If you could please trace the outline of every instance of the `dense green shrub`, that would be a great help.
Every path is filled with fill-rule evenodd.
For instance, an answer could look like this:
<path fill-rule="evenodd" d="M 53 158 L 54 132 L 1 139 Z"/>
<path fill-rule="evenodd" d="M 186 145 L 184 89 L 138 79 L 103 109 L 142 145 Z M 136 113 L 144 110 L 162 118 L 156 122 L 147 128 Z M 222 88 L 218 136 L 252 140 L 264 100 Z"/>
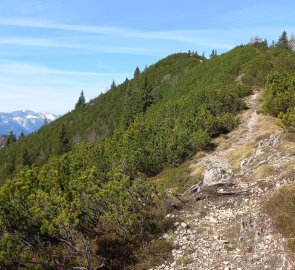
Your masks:
<path fill-rule="evenodd" d="M 295 127 L 295 76 L 294 72 L 290 72 L 285 70 L 280 70 L 282 71 L 277 71 L 270 74 L 267 79 L 263 108 L 265 112 L 280 118 L 283 126 L 291 131 L 293 131 Z"/>
<path fill-rule="evenodd" d="M 291 131 L 295 132 L 295 107 L 290 107 L 287 111 L 286 113 L 281 112 L 279 115 L 279 117 L 281 120 L 284 127 Z"/>
<path fill-rule="evenodd" d="M 268 76 L 266 85 L 265 98 L 264 102 L 263 107 L 266 112 L 271 114 L 277 117 L 281 112 L 285 114 L 290 107 L 295 107 L 295 74 L 284 71 L 277 71 L 272 73 Z"/>
<path fill-rule="evenodd" d="M 127 80 L 120 86 L 112 85 L 112 89 L 105 94 L 75 110 L 37 132 L 0 150 L 0 179 L 3 184 L 0 188 L 0 267 L 13 269 L 21 266 L 36 269 L 64 268 L 70 266 L 92 268 L 103 266 L 110 269 L 122 269 L 137 261 L 136 252 L 147 242 L 167 228 L 165 207 L 161 207 L 163 196 L 147 179 L 166 168 L 177 166 L 199 150 L 209 148 L 212 138 L 230 131 L 238 124 L 237 113 L 246 107 L 241 98 L 251 93 L 251 86 L 263 86 L 266 74 L 272 69 L 276 70 L 267 79 L 264 108 L 269 114 L 280 115 L 285 125 L 294 125 L 294 79 L 290 70 L 295 61 L 292 52 L 276 49 L 268 49 L 265 45 L 239 46 L 226 54 L 207 60 L 199 56 L 185 53 L 171 55 L 148 68 L 143 72 L 137 74 L 133 80 Z M 240 74 L 245 74 L 239 82 L 234 81 Z M 263 64 L 257 69 L 258 62 Z"/>

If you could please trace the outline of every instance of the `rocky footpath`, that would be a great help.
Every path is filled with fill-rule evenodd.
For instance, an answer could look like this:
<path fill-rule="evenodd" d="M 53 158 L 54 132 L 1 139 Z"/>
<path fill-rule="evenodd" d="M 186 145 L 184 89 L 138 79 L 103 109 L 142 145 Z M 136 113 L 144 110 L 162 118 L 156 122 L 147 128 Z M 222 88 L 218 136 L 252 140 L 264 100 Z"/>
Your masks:
<path fill-rule="evenodd" d="M 286 247 L 286 239 L 276 232 L 269 217 L 263 209 L 264 205 L 279 187 L 295 180 L 294 168 L 295 160 L 295 144 L 287 140 L 283 130 L 277 126 L 274 119 L 258 113 L 261 90 L 257 89 L 246 101 L 249 109 L 241 115 L 241 125 L 226 138 L 217 142 L 216 150 L 197 159 L 191 167 L 193 175 L 195 169 L 199 167 L 205 167 L 203 180 L 191 188 L 185 195 L 193 196 L 196 200 L 192 203 L 192 207 L 186 207 L 175 215 L 181 221 L 174 223 L 174 230 L 162 236 L 164 238 L 173 242 L 173 260 L 155 268 L 153 270 L 192 269 L 254 270 L 265 269 L 278 269 L 285 270 L 292 269 L 295 265 L 293 256 Z"/>

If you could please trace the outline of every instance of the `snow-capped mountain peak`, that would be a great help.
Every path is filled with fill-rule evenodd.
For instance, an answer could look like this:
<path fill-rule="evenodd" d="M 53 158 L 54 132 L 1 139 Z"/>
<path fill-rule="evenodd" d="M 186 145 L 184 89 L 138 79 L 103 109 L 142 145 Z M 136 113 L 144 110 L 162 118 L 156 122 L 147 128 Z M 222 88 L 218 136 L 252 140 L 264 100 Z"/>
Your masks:
<path fill-rule="evenodd" d="M 18 136 L 22 133 L 26 135 L 31 133 L 35 131 L 45 124 L 45 123 L 49 123 L 53 121 L 60 116 L 52 113 L 45 112 L 38 113 L 28 110 L 20 110 L 22 111 L 17 111 L 9 113 L 0 113 L 0 135 L 5 135 L 12 131 Z"/>

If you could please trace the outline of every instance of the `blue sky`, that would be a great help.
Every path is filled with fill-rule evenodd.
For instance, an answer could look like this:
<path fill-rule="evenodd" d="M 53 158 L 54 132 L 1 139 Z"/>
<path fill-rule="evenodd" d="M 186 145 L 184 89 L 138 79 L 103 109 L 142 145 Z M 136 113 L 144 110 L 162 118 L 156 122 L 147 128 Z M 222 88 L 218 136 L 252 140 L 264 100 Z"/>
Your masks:
<path fill-rule="evenodd" d="M 62 114 L 71 110 L 83 89 L 87 100 L 92 99 L 108 89 L 114 79 L 118 84 L 127 78 L 131 78 L 137 65 L 141 69 L 174 52 L 193 50 L 209 55 L 212 49 L 217 49 L 218 53 L 223 53 L 240 44 L 248 43 L 251 37 L 258 35 L 271 41 L 276 40 L 284 29 L 290 34 L 295 31 L 294 11 L 295 1 L 216 1 L 184 0 L 180 1 L 156 0 L 128 0 L 122 1 L 101 0 L 0 0 L 0 112 L 28 109 Z"/>

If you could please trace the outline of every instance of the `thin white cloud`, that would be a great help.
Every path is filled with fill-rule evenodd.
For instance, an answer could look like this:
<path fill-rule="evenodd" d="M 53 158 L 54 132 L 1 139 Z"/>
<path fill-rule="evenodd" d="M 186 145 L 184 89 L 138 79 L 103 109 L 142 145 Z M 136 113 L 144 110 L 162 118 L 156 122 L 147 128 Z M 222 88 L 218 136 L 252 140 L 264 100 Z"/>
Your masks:
<path fill-rule="evenodd" d="M 57 75 L 79 76 L 92 76 L 97 77 L 101 76 L 106 77 L 114 77 L 119 75 L 121 76 L 125 76 L 127 77 L 131 75 L 130 73 L 106 73 L 88 72 L 76 71 L 72 71 L 53 69 L 39 65 L 32 64 L 19 62 L 11 62 L 0 60 L 0 72 L 5 73 L 9 73 L 16 74 L 20 73 L 33 74 Z"/>
<path fill-rule="evenodd" d="M 203 29 L 191 30 L 180 30 L 158 31 L 147 31 L 127 28 L 115 27 L 102 26 L 84 25 L 70 24 L 56 23 L 47 21 L 31 19 L 0 18 L 0 25 L 5 26 L 9 26 L 31 28 L 36 28 L 57 30 L 70 31 L 95 34 L 130 38 L 141 39 L 161 40 L 174 41 L 189 43 L 206 46 L 214 46 L 220 48 L 228 49 L 232 47 L 230 44 L 216 44 L 208 41 L 207 36 L 215 32 L 212 30 Z"/>
<path fill-rule="evenodd" d="M 134 55 L 157 56 L 163 56 L 163 53 L 158 50 L 154 50 L 141 48 L 119 46 L 121 47 L 114 46 L 110 46 L 94 45 L 84 44 L 76 42 L 65 42 L 58 40 L 51 39 L 33 38 L 4 37 L 0 38 L 0 45 L 24 46 L 37 47 L 65 48 L 81 50 L 94 52 L 101 53 L 106 53 L 129 54 Z"/>

